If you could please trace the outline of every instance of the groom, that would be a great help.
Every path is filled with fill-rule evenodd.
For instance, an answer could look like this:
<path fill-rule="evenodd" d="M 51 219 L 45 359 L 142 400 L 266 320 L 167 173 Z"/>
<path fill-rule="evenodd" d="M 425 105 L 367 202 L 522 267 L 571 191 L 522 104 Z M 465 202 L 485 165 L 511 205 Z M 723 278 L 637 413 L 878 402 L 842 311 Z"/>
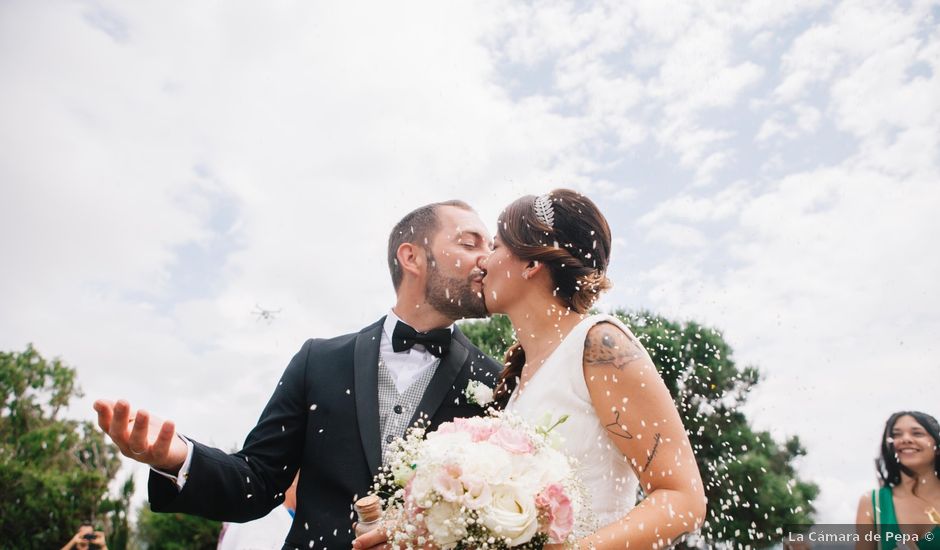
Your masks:
<path fill-rule="evenodd" d="M 131 412 L 128 402 L 95 401 L 99 424 L 126 456 L 150 465 L 149 497 L 153 511 L 190 513 L 214 519 L 242 522 L 261 517 L 280 504 L 298 468 L 297 510 L 283 549 L 350 548 L 353 540 L 351 502 L 368 493 L 387 446 L 418 418 L 428 418 L 432 428 L 453 418 L 482 414 L 481 407 L 470 403 L 462 393 L 471 379 L 494 386 L 501 366 L 472 345 L 454 324 L 456 319 L 486 317 L 482 293 L 482 274 L 477 264 L 489 251 L 490 236 L 476 213 L 461 200 L 426 205 L 408 214 L 394 227 L 389 238 L 388 261 L 398 300 L 389 314 L 361 331 L 329 339 L 309 339 L 291 361 L 241 451 L 231 455 L 177 435 L 172 422 L 152 423 L 147 411 Z"/>

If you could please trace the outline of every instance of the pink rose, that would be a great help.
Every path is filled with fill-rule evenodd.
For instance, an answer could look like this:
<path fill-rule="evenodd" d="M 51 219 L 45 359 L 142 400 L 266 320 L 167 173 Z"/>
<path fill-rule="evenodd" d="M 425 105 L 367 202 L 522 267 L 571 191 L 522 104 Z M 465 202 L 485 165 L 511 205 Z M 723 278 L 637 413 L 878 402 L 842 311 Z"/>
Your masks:
<path fill-rule="evenodd" d="M 436 475 L 432 483 L 433 488 L 446 502 L 456 502 L 463 495 L 463 487 L 461 480 L 462 471 L 459 465 L 453 464 L 449 464 L 442 467 L 440 472 Z"/>
<path fill-rule="evenodd" d="M 491 434 L 496 430 L 492 423 L 466 418 L 456 418 L 451 422 L 443 424 L 438 428 L 438 433 L 466 433 L 470 435 L 473 442 L 485 441 L 490 438 Z"/>
<path fill-rule="evenodd" d="M 521 431 L 515 430 L 507 426 L 503 426 L 493 433 L 489 438 L 489 442 L 496 445 L 513 454 L 528 454 L 534 452 L 534 446 L 527 434 Z"/>
<path fill-rule="evenodd" d="M 449 434 L 458 432 L 458 428 L 454 422 L 447 422 L 442 424 L 438 427 L 437 432 L 439 434 Z"/>
<path fill-rule="evenodd" d="M 562 486 L 558 484 L 551 484 L 536 497 L 536 506 L 545 512 L 547 518 L 549 543 L 562 543 L 573 528 L 574 519 L 572 506 L 570 498 L 566 495 Z"/>

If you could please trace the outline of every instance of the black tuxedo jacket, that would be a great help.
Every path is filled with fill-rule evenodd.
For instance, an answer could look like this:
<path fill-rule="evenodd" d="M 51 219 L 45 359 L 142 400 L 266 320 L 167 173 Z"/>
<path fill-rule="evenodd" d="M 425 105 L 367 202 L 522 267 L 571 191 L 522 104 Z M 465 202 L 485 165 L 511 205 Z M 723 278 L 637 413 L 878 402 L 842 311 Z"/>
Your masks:
<path fill-rule="evenodd" d="M 182 512 L 219 520 L 242 522 L 262 517 L 283 501 L 283 492 L 290 484 L 296 471 L 300 469 L 296 515 L 283 549 L 329 548 L 346 550 L 352 546 L 353 500 L 368 493 L 381 460 L 377 381 L 377 363 L 384 318 L 356 333 L 329 339 L 309 339 L 290 362 L 255 427 L 249 432 L 242 450 L 232 455 L 196 442 L 187 480 L 181 492 L 172 481 L 152 472 L 149 481 L 149 498 L 153 512 Z M 468 402 L 463 392 L 470 380 L 478 380 L 494 387 L 501 366 L 478 349 L 455 327 L 449 353 L 442 359 L 411 421 L 426 414 L 433 429 L 442 422 L 483 413 L 481 407 Z"/>

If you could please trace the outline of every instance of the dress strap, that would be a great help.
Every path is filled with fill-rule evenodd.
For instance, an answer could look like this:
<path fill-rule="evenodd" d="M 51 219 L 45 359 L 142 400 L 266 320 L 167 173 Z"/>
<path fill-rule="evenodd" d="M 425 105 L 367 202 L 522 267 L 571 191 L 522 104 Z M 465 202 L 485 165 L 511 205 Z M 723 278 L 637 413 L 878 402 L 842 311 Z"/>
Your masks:
<path fill-rule="evenodd" d="M 879 499 L 880 489 L 874 489 L 871 496 L 872 502 L 873 519 L 874 527 L 874 532 L 880 535 L 880 527 L 881 523 L 880 518 L 880 497 Z M 876 546 L 877 550 L 882 550 L 881 545 L 881 537 L 879 536 L 876 540 Z"/>
<path fill-rule="evenodd" d="M 896 542 L 901 533 L 894 506 L 892 492 L 890 487 L 882 487 L 877 490 L 877 499 L 879 507 L 879 515 L 878 519 L 880 526 L 879 532 L 881 536 L 879 543 L 879 549 L 894 550 L 897 546 Z M 889 540 L 887 537 L 889 532 L 897 536 Z"/>
<path fill-rule="evenodd" d="M 880 521 L 881 525 L 895 525 L 898 523 L 893 503 L 893 496 L 890 487 L 881 487 L 878 491 L 878 499 L 881 512 Z"/>

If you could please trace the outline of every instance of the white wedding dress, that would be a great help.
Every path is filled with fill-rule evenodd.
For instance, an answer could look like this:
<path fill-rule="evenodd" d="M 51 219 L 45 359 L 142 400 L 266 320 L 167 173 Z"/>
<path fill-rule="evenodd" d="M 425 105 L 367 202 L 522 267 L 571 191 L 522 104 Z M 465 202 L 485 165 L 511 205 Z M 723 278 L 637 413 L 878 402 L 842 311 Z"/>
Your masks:
<path fill-rule="evenodd" d="M 630 330 L 613 316 L 603 314 L 586 317 L 570 332 L 521 390 L 514 391 L 505 409 L 520 416 L 532 425 L 542 425 L 549 416 L 553 422 L 566 413 L 569 419 L 552 431 L 563 437 L 561 450 L 578 461 L 578 475 L 585 489 L 585 507 L 581 515 L 587 520 L 576 533 L 580 538 L 623 517 L 636 503 L 638 480 L 628 460 L 613 443 L 603 424 L 595 413 L 584 377 L 583 364 L 584 343 L 589 329 L 599 322 L 608 321 L 631 335 Z"/>

